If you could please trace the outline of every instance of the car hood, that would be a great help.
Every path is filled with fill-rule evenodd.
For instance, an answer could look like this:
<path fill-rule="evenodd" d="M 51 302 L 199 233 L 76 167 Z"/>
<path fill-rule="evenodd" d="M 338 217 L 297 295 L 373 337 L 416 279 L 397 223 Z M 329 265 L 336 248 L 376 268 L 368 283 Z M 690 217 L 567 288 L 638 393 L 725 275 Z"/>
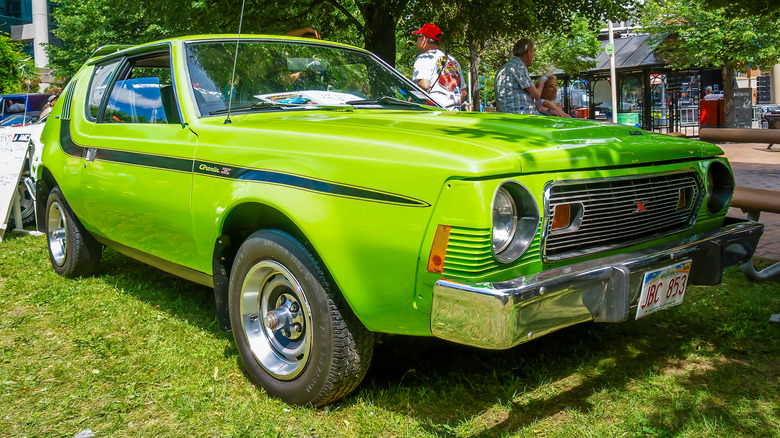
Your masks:
<path fill-rule="evenodd" d="M 589 169 L 695 159 L 722 154 L 722 149 L 708 143 L 647 132 L 635 127 L 577 119 L 512 114 L 432 111 L 428 112 L 380 110 L 321 111 L 298 111 L 233 115 L 231 129 L 272 131 L 276 134 L 289 133 L 304 142 L 311 140 L 335 142 L 343 153 L 355 156 L 376 154 L 385 157 L 397 157 L 398 161 L 433 162 L 442 167 L 460 168 L 464 173 L 548 172 L 562 170 Z M 224 127 L 222 118 L 200 119 L 205 124 Z M 360 148 L 351 152 L 343 149 L 350 146 Z"/>

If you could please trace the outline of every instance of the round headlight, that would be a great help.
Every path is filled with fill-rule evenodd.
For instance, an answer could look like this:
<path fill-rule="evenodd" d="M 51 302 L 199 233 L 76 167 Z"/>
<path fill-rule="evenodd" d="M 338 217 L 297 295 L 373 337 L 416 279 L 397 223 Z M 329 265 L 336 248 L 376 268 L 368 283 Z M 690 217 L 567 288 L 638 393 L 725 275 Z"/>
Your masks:
<path fill-rule="evenodd" d="M 540 220 L 538 207 L 534 198 L 525 187 L 514 181 L 506 181 L 497 190 L 493 200 L 492 211 L 492 238 L 493 252 L 500 263 L 508 263 L 517 259 L 527 250 L 536 236 Z"/>
<path fill-rule="evenodd" d="M 727 206 L 733 196 L 734 188 L 734 181 L 732 173 L 725 164 L 719 161 L 712 162 L 707 171 L 706 203 L 708 211 L 713 214 L 719 213 Z"/>
<path fill-rule="evenodd" d="M 511 242 L 517 228 L 517 215 L 515 203 L 511 195 L 506 189 L 502 187 L 498 191 L 495 196 L 493 203 L 492 226 L 493 224 L 492 239 L 493 247 L 495 253 L 499 253 L 505 250 Z"/>

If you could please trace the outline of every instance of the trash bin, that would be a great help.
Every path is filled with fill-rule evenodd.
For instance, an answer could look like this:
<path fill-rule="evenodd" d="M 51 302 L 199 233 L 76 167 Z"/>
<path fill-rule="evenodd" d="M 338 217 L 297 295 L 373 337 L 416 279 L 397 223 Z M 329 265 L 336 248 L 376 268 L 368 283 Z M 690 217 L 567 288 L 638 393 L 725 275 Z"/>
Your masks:
<path fill-rule="evenodd" d="M 574 117 L 576 118 L 580 118 L 585 119 L 589 118 L 589 108 L 577 108 L 574 110 L 575 114 Z"/>
<path fill-rule="evenodd" d="M 617 117 L 618 123 L 620 124 L 638 127 L 639 123 L 639 113 L 619 113 Z"/>
<path fill-rule="evenodd" d="M 700 128 L 718 128 L 722 127 L 724 117 L 723 100 L 706 100 L 702 99 L 699 103 L 699 120 Z"/>

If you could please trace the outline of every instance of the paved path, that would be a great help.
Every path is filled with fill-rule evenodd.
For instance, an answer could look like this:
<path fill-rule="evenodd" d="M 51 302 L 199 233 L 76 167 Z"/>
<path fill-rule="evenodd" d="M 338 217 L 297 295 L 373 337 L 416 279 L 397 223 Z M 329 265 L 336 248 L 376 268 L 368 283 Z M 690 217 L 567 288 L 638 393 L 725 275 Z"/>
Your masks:
<path fill-rule="evenodd" d="M 734 171 L 737 185 L 747 187 L 774 190 L 780 194 L 780 145 L 773 146 L 772 150 L 766 150 L 767 144 L 753 144 L 728 143 L 719 145 L 724 151 L 730 162 Z M 757 248 L 756 255 L 767 260 L 780 261 L 780 214 L 767 213 L 763 212 L 760 216 L 760 222 L 765 225 L 765 230 Z M 728 216 L 743 217 L 747 216 L 740 209 L 731 208 Z"/>

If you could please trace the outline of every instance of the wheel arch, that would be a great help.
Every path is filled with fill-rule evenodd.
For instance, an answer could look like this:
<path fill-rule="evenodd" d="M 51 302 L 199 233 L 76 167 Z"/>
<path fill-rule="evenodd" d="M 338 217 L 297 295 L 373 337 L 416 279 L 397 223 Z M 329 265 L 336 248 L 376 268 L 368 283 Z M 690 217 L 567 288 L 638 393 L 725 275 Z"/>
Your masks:
<path fill-rule="evenodd" d="M 222 223 L 222 227 L 214 245 L 212 267 L 214 290 L 217 313 L 220 328 L 225 331 L 230 331 L 230 324 L 228 310 L 228 300 L 229 276 L 238 250 L 242 243 L 254 232 L 263 229 L 275 229 L 285 232 L 300 242 L 312 255 L 320 265 L 329 281 L 335 286 L 335 290 L 341 293 L 336 283 L 330 274 L 324 262 L 309 239 L 296 223 L 280 210 L 266 204 L 255 202 L 247 202 L 233 207 L 226 215 Z"/>
<path fill-rule="evenodd" d="M 35 196 L 36 206 L 36 220 L 39 233 L 40 232 L 45 232 L 46 228 L 45 222 L 46 218 L 46 214 L 45 207 L 52 188 L 58 186 L 57 182 L 50 170 L 42 165 L 39 171 L 40 176 L 36 180 L 36 192 Z"/>

